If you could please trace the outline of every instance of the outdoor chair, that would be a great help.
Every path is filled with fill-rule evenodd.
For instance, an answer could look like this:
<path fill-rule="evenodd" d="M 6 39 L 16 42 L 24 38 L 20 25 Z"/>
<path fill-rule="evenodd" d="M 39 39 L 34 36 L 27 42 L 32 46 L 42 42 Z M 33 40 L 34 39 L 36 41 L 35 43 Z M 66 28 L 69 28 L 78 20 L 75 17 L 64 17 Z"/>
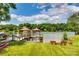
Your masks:
<path fill-rule="evenodd" d="M 65 41 L 61 41 L 60 45 L 61 44 L 62 45 L 66 45 L 68 43 Z"/>
<path fill-rule="evenodd" d="M 68 44 L 73 44 L 73 41 L 72 40 L 68 40 Z"/>
<path fill-rule="evenodd" d="M 53 45 L 56 45 L 56 41 L 51 41 L 49 42 Z"/>

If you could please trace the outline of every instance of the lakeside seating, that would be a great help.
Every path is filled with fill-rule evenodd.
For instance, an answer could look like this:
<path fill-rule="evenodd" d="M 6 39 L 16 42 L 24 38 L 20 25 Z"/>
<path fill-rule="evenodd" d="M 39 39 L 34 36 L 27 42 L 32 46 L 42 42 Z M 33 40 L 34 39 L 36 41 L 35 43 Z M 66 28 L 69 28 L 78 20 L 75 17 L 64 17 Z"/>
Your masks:
<path fill-rule="evenodd" d="M 53 45 L 56 45 L 56 41 L 51 41 L 49 42 Z"/>
<path fill-rule="evenodd" d="M 62 45 L 73 44 L 70 40 L 65 41 L 65 40 L 60 41 L 62 42 L 51 41 L 49 42 L 53 45 Z"/>

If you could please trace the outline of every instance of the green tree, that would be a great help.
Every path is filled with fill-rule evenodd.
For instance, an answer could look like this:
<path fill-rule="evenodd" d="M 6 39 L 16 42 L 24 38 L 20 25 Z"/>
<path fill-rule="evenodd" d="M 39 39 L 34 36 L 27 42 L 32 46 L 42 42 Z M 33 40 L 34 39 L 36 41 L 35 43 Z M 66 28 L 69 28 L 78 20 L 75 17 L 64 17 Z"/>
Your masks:
<path fill-rule="evenodd" d="M 73 27 L 75 32 L 77 35 L 79 32 L 79 13 L 77 13 L 79 12 L 75 13 L 68 18 L 68 22 L 66 23 L 71 23 L 75 25 Z"/>
<path fill-rule="evenodd" d="M 68 18 L 68 22 L 66 23 L 79 23 L 79 13 L 75 13 Z"/>
<path fill-rule="evenodd" d="M 16 9 L 16 4 L 12 3 L 0 3 L 0 22 L 3 21 L 9 21 L 11 17 L 10 16 L 10 9 L 13 8 L 11 9 Z"/>
<path fill-rule="evenodd" d="M 64 40 L 68 40 L 67 33 L 65 31 L 63 35 Z"/>

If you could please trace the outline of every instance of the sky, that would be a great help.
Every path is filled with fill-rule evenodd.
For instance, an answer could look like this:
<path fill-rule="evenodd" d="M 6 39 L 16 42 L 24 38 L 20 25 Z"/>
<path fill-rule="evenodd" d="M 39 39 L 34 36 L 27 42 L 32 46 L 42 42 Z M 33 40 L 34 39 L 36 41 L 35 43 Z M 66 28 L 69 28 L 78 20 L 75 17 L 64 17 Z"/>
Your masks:
<path fill-rule="evenodd" d="M 79 12 L 79 3 L 16 3 L 16 8 L 18 9 L 10 9 L 11 20 L 8 22 L 2 21 L 1 24 L 16 24 L 17 25 L 23 23 L 37 24 L 48 23 L 52 24 L 56 23 L 54 24 L 61 23 L 66 23 L 68 20 L 69 16 L 70 16 L 74 13 Z"/>

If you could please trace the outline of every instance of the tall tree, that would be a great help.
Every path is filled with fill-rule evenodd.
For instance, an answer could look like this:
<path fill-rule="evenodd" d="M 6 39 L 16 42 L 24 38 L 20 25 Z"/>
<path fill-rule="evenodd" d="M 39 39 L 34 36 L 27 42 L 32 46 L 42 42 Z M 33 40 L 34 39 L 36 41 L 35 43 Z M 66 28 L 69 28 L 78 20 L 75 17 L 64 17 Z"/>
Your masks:
<path fill-rule="evenodd" d="M 74 24 L 75 26 L 74 25 L 74 30 L 76 34 L 79 34 L 79 25 L 78 27 L 79 23 L 79 12 L 75 13 L 68 18 L 68 23 Z"/>
<path fill-rule="evenodd" d="M 75 24 L 79 23 L 79 13 L 77 13 L 79 12 L 75 13 L 68 18 L 68 23 L 77 23 Z"/>
<path fill-rule="evenodd" d="M 16 4 L 12 3 L 0 3 L 0 22 L 3 21 L 9 21 L 11 17 L 10 16 L 10 9 L 13 8 L 11 9 L 16 9 Z"/>

